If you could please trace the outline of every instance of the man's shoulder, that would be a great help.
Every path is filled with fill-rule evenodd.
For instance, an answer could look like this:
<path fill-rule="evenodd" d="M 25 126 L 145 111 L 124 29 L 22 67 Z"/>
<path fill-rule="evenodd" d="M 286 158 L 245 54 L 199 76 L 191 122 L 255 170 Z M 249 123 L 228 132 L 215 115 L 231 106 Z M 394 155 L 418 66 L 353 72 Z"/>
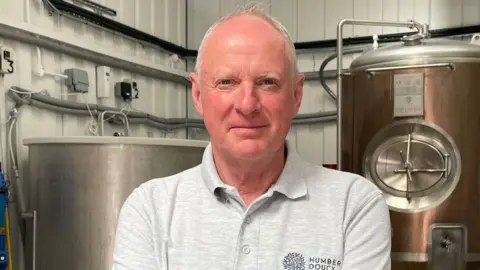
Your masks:
<path fill-rule="evenodd" d="M 307 168 L 306 180 L 310 195 L 313 196 L 323 196 L 328 195 L 340 199 L 342 198 L 350 201 L 353 200 L 361 200 L 375 197 L 382 194 L 380 189 L 372 182 L 361 175 L 349 172 L 326 168 L 322 166 L 309 163 L 305 163 Z"/>
<path fill-rule="evenodd" d="M 322 166 L 310 165 L 307 170 L 306 180 L 309 198 L 306 202 L 317 210 L 329 215 L 337 216 L 339 221 L 340 219 L 345 229 L 350 221 L 359 213 L 364 216 L 367 211 L 372 211 L 383 217 L 387 208 L 382 192 L 373 182 L 358 174 L 342 171 L 326 168 Z"/>
<path fill-rule="evenodd" d="M 150 222 L 169 212 L 170 206 L 180 199 L 184 201 L 188 198 L 192 197 L 195 193 L 198 193 L 198 186 L 200 181 L 198 181 L 199 170 L 199 166 L 196 166 L 189 169 L 167 176 L 152 179 L 142 183 L 133 190 L 127 197 L 122 206 L 122 215 L 130 216 L 133 211 L 141 216 Z"/>
<path fill-rule="evenodd" d="M 130 194 L 126 200 L 125 204 L 131 204 L 146 203 L 150 205 L 168 201 L 171 196 L 175 197 L 175 193 L 179 192 L 188 192 L 188 190 L 198 188 L 192 184 L 198 184 L 199 166 L 196 166 L 168 176 L 167 176 L 150 179 L 137 186 Z"/>
<path fill-rule="evenodd" d="M 166 192 L 177 189 L 179 185 L 183 185 L 192 182 L 198 182 L 198 176 L 200 173 L 200 165 L 196 166 L 171 175 L 162 177 L 154 178 L 143 183 L 138 187 L 147 192 L 153 192 L 161 190 L 162 192 Z"/>

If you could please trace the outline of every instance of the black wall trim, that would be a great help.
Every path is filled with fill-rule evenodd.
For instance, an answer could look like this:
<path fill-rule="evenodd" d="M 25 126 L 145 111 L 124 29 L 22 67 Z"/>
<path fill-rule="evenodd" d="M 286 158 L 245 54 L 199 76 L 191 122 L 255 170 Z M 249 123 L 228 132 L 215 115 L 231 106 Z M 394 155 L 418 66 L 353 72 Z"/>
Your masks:
<path fill-rule="evenodd" d="M 78 18 L 101 26 L 114 31 L 118 32 L 136 39 L 154 44 L 166 50 L 177 54 L 180 56 L 197 56 L 197 50 L 190 50 L 183 47 L 156 37 L 152 35 L 105 17 L 62 0 L 50 0 L 51 3 L 59 10 L 67 13 Z"/>
<path fill-rule="evenodd" d="M 188 49 L 139 30 L 97 14 L 90 11 L 69 3 L 62 0 L 49 0 L 58 9 L 71 15 L 114 31 L 148 43 L 154 44 L 168 51 L 183 57 L 193 57 L 197 56 L 197 50 Z M 473 26 L 456 27 L 452 28 L 436 29 L 430 30 L 431 36 L 433 38 L 447 37 L 470 34 L 480 33 L 480 25 L 471 25 Z M 313 49 L 332 48 L 336 48 L 336 39 L 302 42 L 295 43 L 295 48 L 300 50 Z M 372 36 L 362 36 L 342 39 L 344 46 L 352 45 L 371 44 L 373 41 Z M 415 33 L 416 32 L 407 32 L 382 35 L 378 35 L 378 43 L 398 42 L 403 36 Z"/>

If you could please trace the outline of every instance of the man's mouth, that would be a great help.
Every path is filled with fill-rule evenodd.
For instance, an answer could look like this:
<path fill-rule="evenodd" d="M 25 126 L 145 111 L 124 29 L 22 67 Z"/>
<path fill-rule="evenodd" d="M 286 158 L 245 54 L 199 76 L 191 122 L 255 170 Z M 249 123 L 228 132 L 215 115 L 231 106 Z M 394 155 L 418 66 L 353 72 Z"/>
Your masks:
<path fill-rule="evenodd" d="M 233 126 L 232 129 L 257 129 L 267 127 L 267 125 L 244 125 L 240 126 Z"/>

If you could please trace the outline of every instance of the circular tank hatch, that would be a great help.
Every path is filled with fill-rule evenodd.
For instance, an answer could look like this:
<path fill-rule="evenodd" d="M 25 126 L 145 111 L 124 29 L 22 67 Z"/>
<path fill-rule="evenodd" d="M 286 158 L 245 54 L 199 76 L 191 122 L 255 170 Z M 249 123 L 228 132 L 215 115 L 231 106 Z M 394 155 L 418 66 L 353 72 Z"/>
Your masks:
<path fill-rule="evenodd" d="M 424 211 L 437 206 L 450 196 L 459 180 L 461 172 L 461 161 L 459 152 L 454 142 L 448 134 L 440 128 L 421 120 L 406 120 L 393 123 L 377 133 L 367 146 L 363 163 L 363 173 L 365 177 L 376 184 L 383 192 L 390 209 L 401 212 L 415 212 Z"/>

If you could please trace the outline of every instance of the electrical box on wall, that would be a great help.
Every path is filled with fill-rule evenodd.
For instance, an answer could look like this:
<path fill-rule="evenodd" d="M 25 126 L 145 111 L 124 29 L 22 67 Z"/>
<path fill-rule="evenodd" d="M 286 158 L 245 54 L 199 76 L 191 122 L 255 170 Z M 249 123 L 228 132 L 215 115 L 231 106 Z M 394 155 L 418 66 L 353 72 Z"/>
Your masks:
<path fill-rule="evenodd" d="M 109 98 L 111 94 L 111 82 L 110 84 L 111 72 L 110 67 L 106 66 L 97 66 L 96 69 L 96 80 L 97 94 L 97 98 Z"/>
<path fill-rule="evenodd" d="M 14 73 L 15 69 L 14 66 L 15 64 L 13 55 L 13 51 L 11 48 L 5 47 L 0 45 L 0 73 L 3 74 L 9 74 Z"/>
<path fill-rule="evenodd" d="M 69 77 L 68 78 L 65 82 L 65 83 L 73 92 L 87 93 L 88 91 L 89 86 L 88 73 L 84 70 L 73 68 L 65 70 L 65 74 Z"/>
<path fill-rule="evenodd" d="M 126 101 L 127 100 L 131 100 L 132 98 L 132 84 L 129 82 L 117 82 L 115 86 L 115 96 L 119 97 Z"/>
<path fill-rule="evenodd" d="M 121 82 L 117 82 L 115 85 L 115 96 L 119 97 L 126 101 L 127 100 L 138 99 L 139 97 L 139 93 L 138 86 L 137 82 L 133 81 L 130 81 L 130 79 L 125 79 L 125 80 Z"/>

